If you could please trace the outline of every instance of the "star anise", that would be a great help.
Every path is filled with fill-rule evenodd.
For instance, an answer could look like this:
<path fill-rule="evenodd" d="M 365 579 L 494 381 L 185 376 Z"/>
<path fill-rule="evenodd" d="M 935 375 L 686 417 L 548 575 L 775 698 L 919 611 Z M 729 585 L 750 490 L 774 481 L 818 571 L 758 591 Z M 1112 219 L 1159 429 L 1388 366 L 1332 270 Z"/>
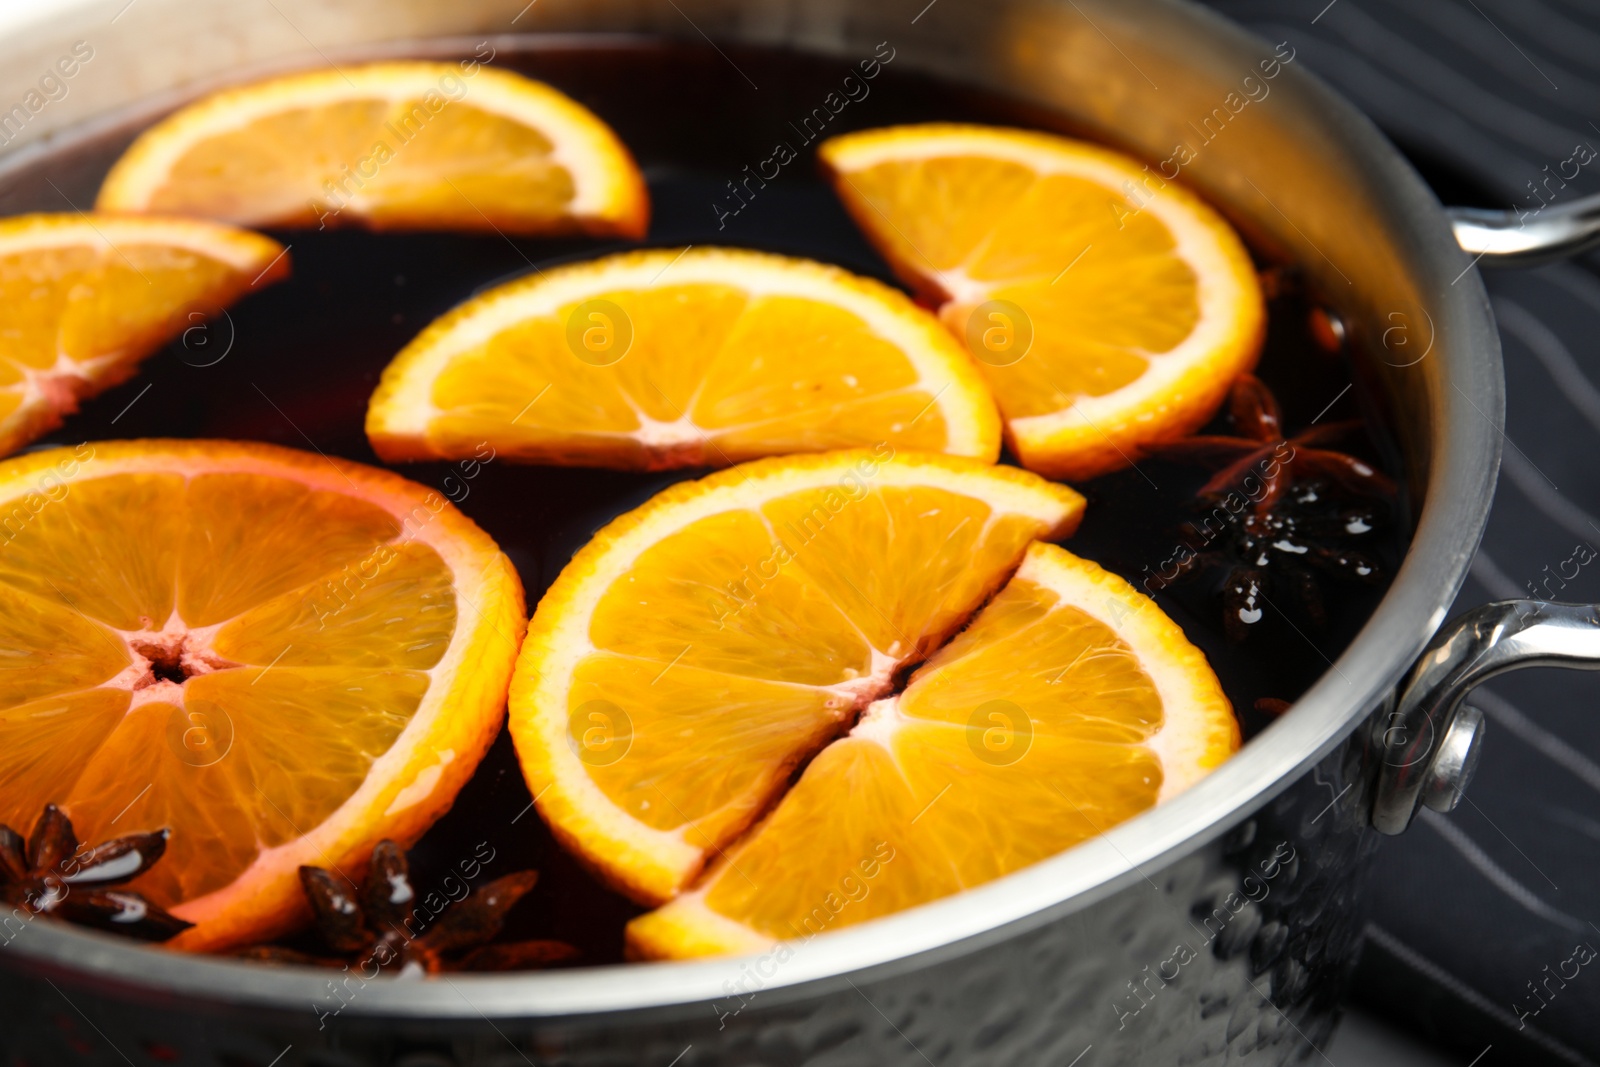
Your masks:
<path fill-rule="evenodd" d="M 125 836 L 91 847 L 80 847 L 69 818 L 53 804 L 47 804 L 27 840 L 9 826 L 0 825 L 0 900 L 35 914 L 49 915 L 148 941 L 166 941 L 191 926 L 130 890 L 108 888 L 130 881 L 147 871 L 163 856 L 169 835 L 168 829 Z"/>
<path fill-rule="evenodd" d="M 328 958 L 273 945 L 254 946 L 238 953 L 246 958 L 337 967 L 352 963 L 397 974 L 531 969 L 575 958 L 579 950 L 561 941 L 532 940 L 486 945 L 501 932 L 507 912 L 536 885 L 538 872 L 529 870 L 503 876 L 466 895 L 428 924 L 416 924 L 416 894 L 411 883 L 408 861 L 397 843 L 385 839 L 373 851 L 364 887 L 358 889 L 345 878 L 316 866 L 301 866 L 298 871 L 321 940 L 341 957 Z"/>
<path fill-rule="evenodd" d="M 1218 469 L 1196 493 L 1196 501 L 1207 514 L 1199 527 L 1190 522 L 1185 548 L 1174 561 L 1175 573 L 1159 575 L 1162 584 L 1206 569 L 1223 568 L 1224 624 L 1230 638 L 1242 641 L 1277 587 L 1286 585 L 1314 621 L 1325 621 L 1317 571 L 1342 579 L 1371 583 L 1382 579 L 1379 564 L 1354 544 L 1383 524 L 1396 489 L 1389 478 L 1362 460 L 1328 447 L 1360 432 L 1358 419 L 1310 428 L 1289 438 L 1284 435 L 1280 407 L 1268 386 L 1250 374 L 1237 379 L 1230 394 L 1229 417 L 1236 435 L 1196 435 L 1147 449 L 1147 454 L 1171 461 L 1201 463 Z"/>

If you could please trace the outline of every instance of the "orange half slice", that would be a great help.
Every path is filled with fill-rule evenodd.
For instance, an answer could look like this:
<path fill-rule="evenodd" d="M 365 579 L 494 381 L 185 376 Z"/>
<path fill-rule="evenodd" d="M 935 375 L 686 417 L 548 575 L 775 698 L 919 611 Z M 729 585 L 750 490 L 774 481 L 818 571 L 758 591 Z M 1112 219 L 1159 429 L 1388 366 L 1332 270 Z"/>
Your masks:
<path fill-rule="evenodd" d="M 1000 423 L 986 385 L 969 357 L 934 317 L 888 286 L 816 262 L 731 249 L 693 248 L 628 253 L 539 273 L 486 292 L 428 326 L 387 368 L 369 406 L 366 429 L 375 451 L 388 461 L 470 457 L 487 441 L 499 454 L 526 462 L 651 469 L 685 466 L 721 466 L 769 455 L 879 445 L 996 460 L 1000 446 Z"/>
<path fill-rule="evenodd" d="M 200 325 L 243 295 L 287 277 L 290 263 L 282 245 L 265 237 L 223 225 L 195 220 L 72 214 L 36 214 L 0 220 L 0 455 L 7 454 L 54 428 L 84 400 L 129 378 L 140 361 L 186 330 Z"/>
<path fill-rule="evenodd" d="M 1012 448 L 1027 468 L 1076 481 L 1123 467 L 1137 459 L 1143 446 L 1192 433 L 1214 414 L 1235 377 L 1255 365 L 1264 327 L 1264 302 L 1251 258 L 1227 222 L 1193 193 L 1119 152 L 1043 133 L 978 126 L 934 124 L 863 131 L 824 142 L 819 155 L 848 211 L 903 279 L 940 304 L 940 316 L 973 353 L 994 391 Z"/>
<path fill-rule="evenodd" d="M 1077 493 L 1022 471 L 954 457 L 881 449 L 771 458 L 672 487 L 600 531 L 572 561 L 540 602 L 520 657 L 511 695 L 510 729 L 538 808 L 560 841 L 618 888 L 643 903 L 661 903 L 681 890 L 780 795 L 794 769 L 850 726 L 861 709 L 891 690 L 900 671 L 942 643 L 1010 575 L 1034 537 L 1063 537 L 1076 528 L 1084 503 Z"/>
<path fill-rule="evenodd" d="M 65 809 L 85 842 L 168 826 L 172 834 L 164 859 L 131 886 L 195 925 L 171 944 L 213 950 L 284 933 L 306 914 L 296 868 L 305 863 L 351 874 L 383 837 L 409 844 L 447 809 L 497 733 L 523 620 L 522 589 L 513 568 L 491 540 L 436 493 L 377 469 L 264 445 L 213 441 L 100 442 L 32 454 L 0 464 L 0 613 L 0 824 L 29 827 L 48 801 Z"/>
<path fill-rule="evenodd" d="M 141 134 L 107 176 L 96 203 L 99 210 L 187 214 L 261 227 L 362 225 L 377 229 L 457 230 L 533 234 L 572 232 L 642 237 L 648 223 L 648 197 L 638 168 L 615 134 L 595 114 L 548 85 L 468 59 L 458 63 L 384 62 L 292 74 L 218 92 L 181 109 Z"/>

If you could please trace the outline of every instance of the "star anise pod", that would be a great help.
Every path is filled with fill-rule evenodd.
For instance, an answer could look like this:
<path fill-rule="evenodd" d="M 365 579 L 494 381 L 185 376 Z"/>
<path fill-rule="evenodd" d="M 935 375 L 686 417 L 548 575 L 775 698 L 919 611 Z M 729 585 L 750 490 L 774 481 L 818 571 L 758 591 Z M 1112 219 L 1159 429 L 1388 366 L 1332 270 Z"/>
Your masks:
<path fill-rule="evenodd" d="M 579 951 L 567 943 L 550 940 L 533 940 L 487 945 L 503 928 L 505 915 L 537 883 L 538 871 L 524 871 L 497 878 L 445 908 L 436 919 L 413 930 L 416 899 L 405 854 L 394 841 L 384 840 L 373 851 L 365 884 L 359 889 L 343 877 L 316 866 L 299 867 L 302 888 L 313 911 L 315 929 L 326 946 L 341 956 L 328 958 L 273 945 L 254 946 L 238 953 L 246 958 L 337 967 L 353 963 L 363 969 L 374 966 L 393 974 L 532 969 L 575 958 Z"/>
<path fill-rule="evenodd" d="M 151 868 L 163 856 L 169 835 L 168 829 L 125 836 L 91 847 L 80 847 L 68 816 L 53 804 L 47 804 L 26 842 L 9 826 L 0 825 L 0 899 L 36 914 L 49 915 L 148 941 L 165 941 L 193 925 L 175 917 L 131 890 L 109 888 L 132 880 Z"/>
<path fill-rule="evenodd" d="M 1280 407 L 1268 386 L 1250 374 L 1234 382 L 1228 410 L 1236 435 L 1196 435 L 1146 449 L 1146 454 L 1170 461 L 1200 463 L 1217 469 L 1196 494 L 1196 503 L 1208 513 L 1199 527 L 1189 523 L 1189 536 L 1172 573 L 1159 575 L 1162 584 L 1207 569 L 1223 568 L 1224 625 L 1231 639 L 1243 640 L 1276 586 L 1286 586 L 1315 621 L 1325 621 L 1317 571 L 1343 579 L 1371 583 L 1381 579 L 1381 567 L 1355 544 L 1383 523 L 1396 488 L 1389 478 L 1365 462 L 1328 446 L 1360 431 L 1357 419 L 1313 428 L 1285 437 Z"/>

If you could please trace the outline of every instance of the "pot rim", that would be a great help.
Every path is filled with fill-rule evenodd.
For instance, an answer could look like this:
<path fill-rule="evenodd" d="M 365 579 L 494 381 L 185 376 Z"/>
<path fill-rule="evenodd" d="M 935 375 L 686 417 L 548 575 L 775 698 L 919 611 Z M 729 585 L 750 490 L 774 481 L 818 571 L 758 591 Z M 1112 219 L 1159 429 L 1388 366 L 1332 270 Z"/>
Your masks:
<path fill-rule="evenodd" d="M 1233 827 L 1269 801 L 1354 731 L 1380 705 L 1440 624 L 1465 577 L 1485 524 L 1499 464 L 1503 387 L 1498 337 L 1480 277 L 1454 239 L 1448 220 L 1421 178 L 1366 117 L 1314 75 L 1296 66 L 1279 85 L 1306 97 L 1319 113 L 1326 137 L 1384 181 L 1403 221 L 1419 289 L 1436 296 L 1453 341 L 1434 360 L 1432 466 L 1415 536 L 1385 598 L 1350 645 L 1291 710 L 1193 788 L 1087 842 L 988 884 L 898 914 L 823 935 L 795 949 L 770 977 L 760 966 L 771 955 L 597 967 L 510 975 L 453 975 L 436 982 L 399 980 L 366 984 L 347 1010 L 351 1017 L 466 1018 L 554 1018 L 712 1007 L 733 996 L 733 983 L 753 969 L 761 976 L 762 1002 L 772 1005 L 842 989 L 972 952 L 1089 906 Z M 223 1009 L 300 1011 L 322 995 L 328 971 L 172 953 L 66 924 L 43 922 L 5 946 L 43 973 L 147 997 L 178 997 Z M 1210 46 L 1260 54 L 1266 43 L 1210 11 L 1176 0 L 1146 0 L 1166 17 L 1184 20 Z M 14 40 L 44 24 L 39 20 L 11 27 Z M 80 0 L 80 8 L 118 6 L 110 0 Z"/>

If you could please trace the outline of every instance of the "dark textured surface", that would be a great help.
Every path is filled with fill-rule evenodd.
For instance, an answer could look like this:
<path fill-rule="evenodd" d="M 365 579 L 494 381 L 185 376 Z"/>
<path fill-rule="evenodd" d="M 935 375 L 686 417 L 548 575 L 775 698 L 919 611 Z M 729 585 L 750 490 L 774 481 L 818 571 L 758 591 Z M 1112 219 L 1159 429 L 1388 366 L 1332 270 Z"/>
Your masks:
<path fill-rule="evenodd" d="M 1373 929 L 1356 985 L 1358 1002 L 1469 1060 L 1492 1046 L 1482 1064 L 1600 1062 L 1600 961 L 1570 965 L 1577 945 L 1600 947 L 1600 719 L 1593 714 L 1600 683 L 1593 675 L 1538 671 L 1501 679 L 1472 699 L 1490 718 L 1484 757 L 1466 804 L 1446 819 L 1428 814 L 1378 860 Z M 1354 0 L 1277 2 L 1218 0 L 1212 5 L 1275 41 L 1291 40 L 1301 60 L 1364 108 L 1418 162 L 1444 201 L 1533 210 L 1600 190 L 1600 158 L 1572 164 L 1600 146 L 1600 4 L 1569 0 Z M 1600 463 L 1600 350 L 1600 285 L 1593 256 L 1581 264 L 1486 274 L 1504 345 L 1507 383 L 1504 466 L 1487 534 L 1457 610 L 1492 599 L 1535 596 L 1568 601 L 1600 601 Z"/>

